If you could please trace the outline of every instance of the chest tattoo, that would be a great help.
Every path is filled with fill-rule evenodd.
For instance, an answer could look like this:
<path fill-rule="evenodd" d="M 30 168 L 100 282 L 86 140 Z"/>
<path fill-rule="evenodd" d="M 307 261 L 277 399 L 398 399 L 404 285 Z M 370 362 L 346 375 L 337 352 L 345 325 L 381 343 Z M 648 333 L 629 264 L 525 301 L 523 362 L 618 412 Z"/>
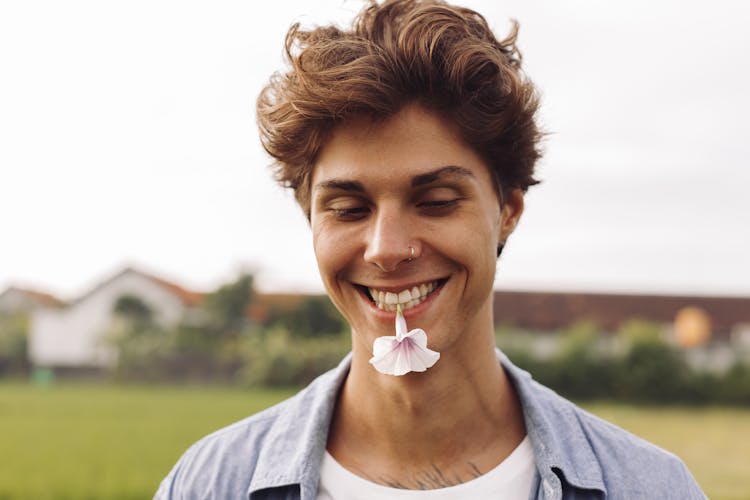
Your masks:
<path fill-rule="evenodd" d="M 394 488 L 420 490 L 428 490 L 448 487 L 458 485 L 481 476 L 482 472 L 474 463 L 468 462 L 463 472 L 445 472 L 434 463 L 430 469 L 414 473 L 409 477 L 405 477 L 397 479 L 389 476 L 381 476 L 377 478 L 367 478 L 374 482 Z"/>

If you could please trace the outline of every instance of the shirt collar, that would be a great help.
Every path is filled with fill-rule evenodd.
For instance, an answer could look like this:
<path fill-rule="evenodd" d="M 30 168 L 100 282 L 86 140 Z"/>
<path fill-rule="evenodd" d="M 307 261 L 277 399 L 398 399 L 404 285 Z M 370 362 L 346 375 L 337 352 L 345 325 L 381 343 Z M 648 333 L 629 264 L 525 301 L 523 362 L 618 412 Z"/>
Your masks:
<path fill-rule="evenodd" d="M 276 419 L 263 440 L 263 445 L 258 455 L 257 466 L 248 489 L 248 498 L 257 490 L 286 486 L 299 485 L 301 500 L 314 499 L 319 477 L 319 471 L 327 440 L 328 431 L 337 394 L 349 370 L 351 359 L 351 352 L 340 363 L 336 368 L 320 376 L 305 389 L 277 407 Z"/>
<path fill-rule="evenodd" d="M 497 349 L 497 356 L 515 386 L 522 406 L 527 432 L 534 448 L 534 454 L 542 485 L 547 495 L 553 497 L 556 490 L 561 490 L 561 479 L 575 487 L 585 489 L 596 489 L 606 493 L 602 469 L 581 424 L 578 414 L 581 410 L 546 387 L 533 380 L 530 374 L 512 364 L 505 354 Z"/>
<path fill-rule="evenodd" d="M 319 377 L 306 389 L 280 405 L 276 420 L 269 430 L 258 456 L 257 468 L 248 489 L 248 496 L 261 489 L 299 485 L 301 500 L 314 499 L 319 477 L 319 471 L 327 440 L 328 430 L 338 392 L 349 370 L 351 359 L 351 352 L 336 368 Z M 522 406 L 527 432 L 534 448 L 534 454 L 542 485 L 548 497 L 560 497 L 561 479 L 578 488 L 605 490 L 602 470 L 577 417 L 575 407 L 547 388 L 534 381 L 529 373 L 515 366 L 501 351 L 497 350 L 497 357 L 516 388 Z"/>

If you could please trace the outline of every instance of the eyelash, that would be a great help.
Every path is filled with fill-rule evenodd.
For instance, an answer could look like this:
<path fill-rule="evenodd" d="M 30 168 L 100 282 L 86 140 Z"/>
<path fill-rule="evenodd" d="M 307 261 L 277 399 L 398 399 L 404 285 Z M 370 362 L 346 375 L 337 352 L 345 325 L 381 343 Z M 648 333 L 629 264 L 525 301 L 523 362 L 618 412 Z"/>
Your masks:
<path fill-rule="evenodd" d="M 460 198 L 454 198 L 455 199 L 425 201 L 418 204 L 418 208 L 427 215 L 439 217 L 447 215 L 453 212 L 457 207 L 460 201 Z"/>
<path fill-rule="evenodd" d="M 427 215 L 436 216 L 441 216 L 446 215 L 454 209 L 461 200 L 458 198 L 445 200 L 436 200 L 421 202 L 417 204 L 418 209 Z M 330 210 L 336 218 L 341 221 L 357 221 L 365 218 L 371 209 L 366 206 L 357 206 L 357 207 L 337 209 L 332 207 Z"/>
<path fill-rule="evenodd" d="M 364 218 L 369 210 L 369 208 L 365 206 L 358 207 L 338 209 L 332 208 L 330 210 L 338 220 L 345 221 L 355 221 Z"/>
<path fill-rule="evenodd" d="M 418 205 L 419 207 L 436 208 L 441 208 L 445 207 L 452 206 L 458 203 L 459 199 L 449 199 L 447 200 L 433 200 L 419 203 Z"/>

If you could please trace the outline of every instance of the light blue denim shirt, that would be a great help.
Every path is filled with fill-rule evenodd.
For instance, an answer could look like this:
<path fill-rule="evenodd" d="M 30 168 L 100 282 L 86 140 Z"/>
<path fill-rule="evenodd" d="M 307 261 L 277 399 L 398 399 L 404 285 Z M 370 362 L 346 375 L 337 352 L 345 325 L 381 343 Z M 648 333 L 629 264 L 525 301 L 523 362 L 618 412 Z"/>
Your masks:
<path fill-rule="evenodd" d="M 295 396 L 277 405 L 207 436 L 188 449 L 161 484 L 155 499 L 291 499 L 312 500 L 316 497 L 320 467 L 327 439 L 327 434 L 337 393 L 348 372 L 351 360 L 350 354 L 334 369 L 324 374 Z M 533 445 L 537 472 L 529 499 L 676 499 L 685 500 L 706 498 L 685 465 L 674 455 L 588 413 L 533 380 L 528 373 L 516 367 L 498 350 L 498 358 L 517 389 L 523 410 L 527 432 Z"/>

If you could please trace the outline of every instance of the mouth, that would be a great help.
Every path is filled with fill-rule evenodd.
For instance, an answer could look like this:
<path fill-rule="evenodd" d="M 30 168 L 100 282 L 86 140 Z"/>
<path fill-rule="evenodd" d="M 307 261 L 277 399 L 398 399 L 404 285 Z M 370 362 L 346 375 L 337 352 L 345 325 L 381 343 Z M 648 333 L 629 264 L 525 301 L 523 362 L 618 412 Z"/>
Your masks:
<path fill-rule="evenodd" d="M 358 286 L 375 306 L 384 311 L 396 311 L 397 304 L 401 304 L 402 310 L 407 310 L 416 306 L 423 302 L 446 282 L 448 279 L 440 279 L 423 283 L 409 287 L 399 291 L 389 290 L 383 290 L 366 287 L 359 285 Z"/>

